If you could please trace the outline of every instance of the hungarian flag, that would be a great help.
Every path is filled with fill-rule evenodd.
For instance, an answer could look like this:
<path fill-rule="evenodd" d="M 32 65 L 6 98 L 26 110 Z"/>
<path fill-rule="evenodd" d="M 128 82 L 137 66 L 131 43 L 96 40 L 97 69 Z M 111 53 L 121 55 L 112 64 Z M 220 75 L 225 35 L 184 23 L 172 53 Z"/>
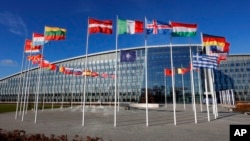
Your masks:
<path fill-rule="evenodd" d="M 174 37 L 191 37 L 196 35 L 197 28 L 197 24 L 192 24 L 182 23 L 174 22 L 170 22 L 170 24 L 172 27 L 172 31 L 171 35 Z"/>
<path fill-rule="evenodd" d="M 170 69 L 164 69 L 164 72 L 165 76 L 172 76 L 172 70 Z"/>
<path fill-rule="evenodd" d="M 54 27 L 45 26 L 45 39 L 46 41 L 51 40 L 64 40 L 66 37 L 66 29 L 62 28 Z"/>
<path fill-rule="evenodd" d="M 27 53 L 36 53 L 40 52 L 41 46 L 33 46 L 32 44 L 32 40 L 26 39 L 25 42 L 24 52 Z"/>
<path fill-rule="evenodd" d="M 101 33 L 108 34 L 112 34 L 112 21 L 110 20 L 99 20 L 90 18 L 88 22 L 89 22 L 88 25 L 89 32 L 90 34 L 93 33 Z"/>
<path fill-rule="evenodd" d="M 44 35 L 42 34 L 37 33 L 33 33 L 32 44 L 34 46 L 40 46 L 44 45 L 45 41 L 44 39 Z"/>
<path fill-rule="evenodd" d="M 226 41 L 226 39 L 225 38 L 221 36 L 217 36 L 206 34 L 202 34 L 203 46 L 214 46 L 223 47 L 221 48 L 225 47 Z"/>
<path fill-rule="evenodd" d="M 118 19 L 118 34 L 131 34 L 142 33 L 143 31 L 143 22 L 141 21 L 128 20 Z"/>

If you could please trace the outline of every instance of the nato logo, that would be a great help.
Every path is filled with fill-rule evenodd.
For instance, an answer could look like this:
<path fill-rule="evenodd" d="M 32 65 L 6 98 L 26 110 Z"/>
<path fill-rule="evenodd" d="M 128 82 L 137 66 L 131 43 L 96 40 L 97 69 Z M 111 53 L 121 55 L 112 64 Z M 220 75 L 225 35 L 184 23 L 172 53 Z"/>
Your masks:
<path fill-rule="evenodd" d="M 122 50 L 121 53 L 121 57 L 120 55 L 121 59 L 120 57 L 120 62 L 134 62 L 136 59 L 136 51 L 134 50 Z"/>
<path fill-rule="evenodd" d="M 249 141 L 250 139 L 250 125 L 230 125 L 230 141 Z"/>

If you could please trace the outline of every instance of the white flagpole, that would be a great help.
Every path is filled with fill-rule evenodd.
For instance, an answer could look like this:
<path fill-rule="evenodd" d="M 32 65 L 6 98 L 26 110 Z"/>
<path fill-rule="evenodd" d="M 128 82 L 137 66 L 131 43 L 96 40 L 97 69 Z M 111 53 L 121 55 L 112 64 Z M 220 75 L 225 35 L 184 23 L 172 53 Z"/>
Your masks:
<path fill-rule="evenodd" d="M 65 87 L 65 81 L 66 73 L 65 75 L 63 71 L 63 87 L 62 85 L 63 90 L 61 104 L 61 111 L 63 109 L 64 101 L 64 96 L 66 92 Z M 64 69 L 64 71 L 65 71 L 65 70 Z"/>
<path fill-rule="evenodd" d="M 208 90 L 207 77 L 207 72 L 205 69 L 205 81 L 204 79 L 205 84 L 205 88 L 206 100 L 207 112 L 208 120 L 210 123 L 210 114 L 209 109 L 208 96 Z"/>
<path fill-rule="evenodd" d="M 148 51 L 147 46 L 147 35 L 145 32 L 145 57 L 144 61 L 145 65 L 145 91 L 146 105 L 146 125 L 148 128 L 148 85 L 147 78 L 148 80 L 147 71 L 147 61 L 148 63 L 147 58 Z M 145 29 L 147 24 L 146 16 L 145 19 Z"/>
<path fill-rule="evenodd" d="M 115 97 L 114 112 L 114 127 L 116 127 L 116 113 L 117 107 L 116 109 L 117 101 L 117 61 L 118 51 L 117 53 L 118 47 L 118 32 L 119 28 L 118 21 L 118 16 L 116 16 L 116 26 L 117 24 L 116 29 L 116 52 L 115 67 Z"/>
<path fill-rule="evenodd" d="M 87 64 L 88 49 L 88 45 L 89 33 L 89 17 L 88 19 L 88 24 L 87 31 L 86 48 L 85 62 L 85 66 L 84 69 L 85 67 L 84 72 L 85 72 L 84 81 L 84 90 L 83 97 L 82 106 L 83 104 L 82 109 L 82 126 L 84 126 L 84 121 L 85 123 L 84 118 L 85 114 L 84 116 L 85 112 L 85 104 L 86 98 L 85 100 L 86 96 L 86 78 Z"/>
<path fill-rule="evenodd" d="M 54 107 L 54 103 L 55 91 L 55 80 L 56 72 L 57 70 L 54 70 L 54 73 L 53 84 L 52 88 L 53 90 L 52 103 L 52 111 Z M 58 66 L 56 66 L 56 69 L 57 69 Z M 58 68 L 58 69 L 59 69 L 60 68 Z"/>
<path fill-rule="evenodd" d="M 191 91 L 193 99 L 193 106 L 194 110 L 195 124 L 197 124 L 197 120 L 196 107 L 195 97 L 194 86 L 193 70 L 193 69 L 192 67 L 190 71 L 191 79 Z M 192 56 L 191 47 L 189 48 L 190 50 L 190 58 L 191 66 L 194 66 L 191 64 L 193 64 L 192 60 Z"/>
<path fill-rule="evenodd" d="M 25 79 L 26 80 L 25 78 L 27 77 L 27 73 L 26 72 L 28 71 L 25 71 L 22 82 L 21 96 L 20 103 L 19 116 L 21 116 L 22 112 L 22 107 L 24 103 L 24 99 L 25 87 L 25 81 L 26 83 Z M 24 70 L 27 70 L 28 61 L 26 59 L 25 63 Z"/>
<path fill-rule="evenodd" d="M 185 95 L 184 82 L 184 78 L 183 74 L 184 76 L 183 72 L 181 73 L 182 77 L 182 88 L 183 98 L 184 110 L 186 109 L 185 102 Z M 183 69 L 182 66 L 181 64 L 181 69 Z"/>
<path fill-rule="evenodd" d="M 171 68 L 172 82 L 172 90 L 173 100 L 173 104 L 174 118 L 174 125 L 176 125 L 176 102 L 175 87 L 174 72 L 173 62 L 172 49 L 171 36 L 170 39 L 170 49 L 171 63 Z"/>
<path fill-rule="evenodd" d="M 25 39 L 23 54 L 22 61 L 21 72 L 19 78 L 19 85 L 17 98 L 16 107 L 15 119 L 17 119 L 17 115 L 18 111 L 20 98 L 21 86 L 23 84 L 21 84 L 23 76 L 23 69 L 24 63 L 25 53 L 25 49 L 26 41 Z"/>
<path fill-rule="evenodd" d="M 205 78 L 204 77 L 205 81 L 204 79 L 205 84 L 205 88 L 206 100 L 207 112 L 208 120 L 210 123 L 210 114 L 209 109 L 208 96 L 208 86 L 207 82 L 208 78 L 207 80 L 208 70 L 206 70 L 208 69 L 204 70 Z M 201 32 L 201 40 L 203 46 L 203 35 Z"/>
<path fill-rule="evenodd" d="M 234 96 L 233 89 L 231 89 L 231 92 L 233 105 L 235 105 L 235 100 Z"/>
<path fill-rule="evenodd" d="M 202 101 L 202 96 L 201 83 L 200 70 L 199 68 L 198 73 L 199 71 L 198 76 L 198 85 L 200 97 L 200 108 L 201 112 L 203 112 Z M 197 57 L 197 59 L 198 59 L 198 58 Z"/>
<path fill-rule="evenodd" d="M 167 87 L 166 89 L 167 85 L 166 81 L 165 68 L 164 70 L 164 78 L 165 92 L 165 107 L 167 107 Z"/>
<path fill-rule="evenodd" d="M 38 82 L 37 87 L 36 98 L 35 113 L 35 118 L 34 122 L 36 123 L 37 119 L 37 114 L 38 106 L 39 92 L 40 88 L 41 74 L 42 69 L 41 66 L 41 61 L 45 61 L 44 60 L 43 58 L 40 62 L 39 60 L 39 66 L 38 64 L 39 69 L 38 67 L 39 71 Z M 42 51 L 42 55 L 43 57 L 44 49 L 44 43 L 41 47 Z M 44 39 L 45 37 L 45 32 L 44 34 Z"/>
<path fill-rule="evenodd" d="M 25 73 L 27 73 L 25 85 L 24 97 L 23 101 L 24 101 L 23 105 L 22 118 L 22 122 L 24 118 L 24 114 L 26 106 L 27 93 L 28 85 L 30 70 L 29 72 L 30 67 L 30 63 L 31 64 L 29 60 L 28 65 L 28 71 Z M 31 53 L 30 54 L 31 56 Z"/>

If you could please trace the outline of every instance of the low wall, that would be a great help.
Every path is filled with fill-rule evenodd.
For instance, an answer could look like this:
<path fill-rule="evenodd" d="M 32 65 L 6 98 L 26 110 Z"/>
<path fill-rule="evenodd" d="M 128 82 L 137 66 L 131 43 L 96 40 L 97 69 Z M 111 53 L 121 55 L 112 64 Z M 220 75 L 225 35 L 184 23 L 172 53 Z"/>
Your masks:
<path fill-rule="evenodd" d="M 144 103 L 132 103 L 128 105 L 131 107 L 136 108 L 146 108 L 146 104 Z M 159 108 L 159 104 L 153 103 L 148 103 L 148 108 Z"/>

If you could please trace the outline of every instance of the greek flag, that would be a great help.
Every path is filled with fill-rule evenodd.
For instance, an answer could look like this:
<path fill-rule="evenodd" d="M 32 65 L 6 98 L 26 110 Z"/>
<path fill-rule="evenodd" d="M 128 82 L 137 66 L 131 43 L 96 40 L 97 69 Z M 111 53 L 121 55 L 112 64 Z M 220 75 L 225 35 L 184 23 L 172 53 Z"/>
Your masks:
<path fill-rule="evenodd" d="M 193 58 L 192 63 L 194 68 L 208 68 L 217 69 L 217 64 L 218 66 L 217 60 L 218 62 L 218 56 L 214 56 L 202 55 L 193 55 Z"/>

